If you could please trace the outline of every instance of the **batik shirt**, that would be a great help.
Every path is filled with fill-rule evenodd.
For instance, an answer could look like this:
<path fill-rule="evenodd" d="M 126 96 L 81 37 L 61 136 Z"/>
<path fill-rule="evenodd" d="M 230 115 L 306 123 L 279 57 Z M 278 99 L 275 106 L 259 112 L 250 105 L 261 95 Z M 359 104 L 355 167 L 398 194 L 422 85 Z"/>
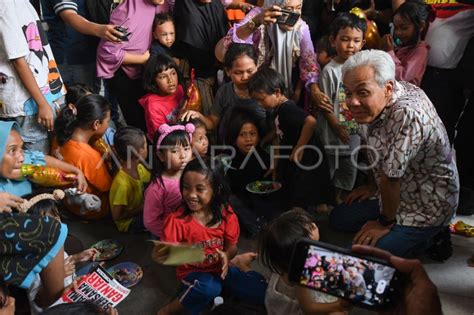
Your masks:
<path fill-rule="evenodd" d="M 365 128 L 361 128 L 362 138 L 369 146 L 368 153 L 370 165 L 374 165 L 373 171 L 377 184 L 380 188 L 381 173 L 391 178 L 397 178 L 401 179 L 400 192 L 400 204 L 397 214 L 397 223 L 404 226 L 412 226 L 421 227 L 446 225 L 450 220 L 458 204 L 459 186 L 458 174 L 453 154 L 445 128 L 430 100 L 422 90 L 411 84 L 404 82 L 397 82 L 391 100 L 379 117 Z"/>

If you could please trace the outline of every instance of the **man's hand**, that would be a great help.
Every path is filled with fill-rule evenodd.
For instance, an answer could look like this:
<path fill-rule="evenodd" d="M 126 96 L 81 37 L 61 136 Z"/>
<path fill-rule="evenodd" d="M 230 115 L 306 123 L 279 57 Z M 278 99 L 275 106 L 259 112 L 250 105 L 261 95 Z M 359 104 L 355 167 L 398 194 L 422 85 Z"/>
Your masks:
<path fill-rule="evenodd" d="M 390 228 L 394 225 L 386 226 L 381 225 L 378 221 L 368 221 L 355 236 L 353 240 L 354 244 L 374 246 L 377 242 L 377 241 L 390 232 Z"/>
<path fill-rule="evenodd" d="M 380 313 L 385 315 L 392 314 L 419 314 L 442 315 L 442 309 L 436 286 L 432 283 L 422 265 L 418 260 L 409 260 L 394 256 L 388 252 L 377 248 L 358 245 L 353 245 L 352 251 L 359 254 L 380 258 L 390 262 L 404 277 L 401 283 L 401 288 L 400 301 L 393 304 L 393 308 Z"/>

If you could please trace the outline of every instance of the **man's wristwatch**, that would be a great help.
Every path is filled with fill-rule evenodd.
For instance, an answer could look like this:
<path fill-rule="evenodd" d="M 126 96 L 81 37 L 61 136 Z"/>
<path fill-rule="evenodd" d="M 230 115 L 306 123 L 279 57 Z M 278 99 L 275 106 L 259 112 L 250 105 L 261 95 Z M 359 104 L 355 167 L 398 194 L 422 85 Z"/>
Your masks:
<path fill-rule="evenodd" d="M 397 222 L 396 218 L 392 219 L 388 219 L 385 215 L 381 214 L 378 219 L 377 221 L 382 225 L 385 226 L 389 226 Z"/>

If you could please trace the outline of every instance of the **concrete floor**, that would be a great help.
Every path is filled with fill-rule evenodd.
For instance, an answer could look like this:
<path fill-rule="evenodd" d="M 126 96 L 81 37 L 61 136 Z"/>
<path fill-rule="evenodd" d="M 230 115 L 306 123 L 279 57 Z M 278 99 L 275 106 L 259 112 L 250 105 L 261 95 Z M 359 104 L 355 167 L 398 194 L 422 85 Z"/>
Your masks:
<path fill-rule="evenodd" d="M 151 260 L 152 243 L 148 241 L 148 234 L 131 235 L 118 233 L 111 221 L 87 222 L 69 218 L 64 221 L 69 225 L 70 234 L 80 239 L 84 247 L 87 248 L 98 241 L 107 238 L 117 239 L 124 245 L 124 249 L 120 256 L 106 263 L 106 267 L 122 262 L 130 261 L 138 264 L 143 268 L 144 276 L 141 282 L 133 288 L 130 294 L 118 307 L 119 314 L 155 314 L 159 308 L 170 301 L 177 290 L 178 284 L 175 278 L 174 268 L 166 267 L 158 265 Z M 454 254 L 446 263 L 437 263 L 427 259 L 423 261 L 430 276 L 439 289 L 445 315 L 474 315 L 474 269 L 467 266 L 466 261 L 474 252 L 474 238 L 470 238 L 453 235 Z M 351 236 L 333 232 L 327 225 L 327 217 L 319 217 L 317 221 L 320 228 L 321 240 L 327 242 L 342 246 L 350 244 Z M 239 244 L 239 251 L 244 252 L 255 249 L 256 245 L 255 241 L 241 237 Z M 461 220 L 474 225 L 474 216 L 459 217 L 454 221 Z M 368 311 L 356 308 L 351 310 L 350 314 L 371 314 Z M 268 272 L 256 262 L 253 267 L 267 276 Z"/>

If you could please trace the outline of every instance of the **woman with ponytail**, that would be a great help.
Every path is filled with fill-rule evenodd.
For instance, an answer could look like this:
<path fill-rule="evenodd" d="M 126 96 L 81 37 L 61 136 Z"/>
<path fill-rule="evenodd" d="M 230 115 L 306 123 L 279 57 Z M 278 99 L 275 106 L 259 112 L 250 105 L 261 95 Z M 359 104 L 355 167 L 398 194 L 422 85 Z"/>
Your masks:
<path fill-rule="evenodd" d="M 104 133 L 108 127 L 110 119 L 110 106 L 107 100 L 102 96 L 95 94 L 89 94 L 82 97 L 77 101 L 75 105 L 70 104 L 62 109 L 55 123 L 55 127 L 56 135 L 59 147 L 58 153 L 58 157 L 66 162 L 75 166 L 83 172 L 89 185 L 87 192 L 98 196 L 102 201 L 101 211 L 97 212 L 88 212 L 83 215 L 78 208 L 68 207 L 71 211 L 88 219 L 99 219 L 105 217 L 109 212 L 108 194 L 112 181 L 112 179 L 108 172 L 107 167 L 100 153 L 89 144 L 100 138 Z"/>

